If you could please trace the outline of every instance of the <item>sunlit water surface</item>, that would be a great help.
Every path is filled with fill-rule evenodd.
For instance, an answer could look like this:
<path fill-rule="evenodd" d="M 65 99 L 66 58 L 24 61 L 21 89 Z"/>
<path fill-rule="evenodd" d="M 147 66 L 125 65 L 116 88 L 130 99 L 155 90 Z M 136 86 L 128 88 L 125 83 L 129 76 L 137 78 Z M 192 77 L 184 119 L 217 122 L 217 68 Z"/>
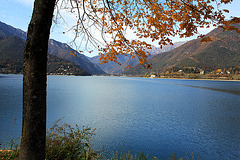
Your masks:
<path fill-rule="evenodd" d="M 105 147 L 106 154 L 112 154 L 112 152 L 118 150 L 123 152 L 131 150 L 134 153 L 139 153 L 143 151 L 150 156 L 155 156 L 161 159 L 169 159 L 174 152 L 179 156 L 191 155 L 192 152 L 196 158 L 198 155 L 200 159 L 227 159 L 236 160 L 240 158 L 240 82 L 235 82 L 188 80 L 158 79 L 133 78 L 119 77 L 86 77 L 64 76 L 48 76 L 47 109 L 48 128 L 57 120 L 63 117 L 62 123 L 68 123 L 72 125 L 88 126 L 96 129 L 96 135 L 93 142 L 95 148 Z M 22 99 L 22 75 L 0 75 L 0 141 L 5 144 L 11 137 L 20 137 L 21 131 Z M 11 125 L 16 118 L 14 125 Z"/>

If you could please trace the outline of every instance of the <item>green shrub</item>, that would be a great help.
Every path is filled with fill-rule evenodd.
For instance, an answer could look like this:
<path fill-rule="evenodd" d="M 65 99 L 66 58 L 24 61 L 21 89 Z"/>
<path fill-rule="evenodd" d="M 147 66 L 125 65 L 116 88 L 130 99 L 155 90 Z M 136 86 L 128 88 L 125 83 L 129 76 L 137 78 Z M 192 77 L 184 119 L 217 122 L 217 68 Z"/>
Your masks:
<path fill-rule="evenodd" d="M 100 151 L 96 151 L 92 149 L 91 142 L 92 138 L 95 134 L 94 133 L 95 129 L 91 130 L 91 128 L 86 128 L 80 129 L 78 125 L 74 127 L 68 124 L 59 125 L 58 121 L 47 131 L 46 138 L 46 160 L 87 160 L 106 159 L 100 155 Z M 0 151 L 0 160 L 17 160 L 20 152 L 20 148 L 16 140 L 12 139 L 10 143 L 6 149 Z M 114 152 L 112 156 L 106 158 L 112 160 L 149 160 L 147 159 L 157 160 L 157 157 L 151 157 L 145 156 L 143 152 L 139 154 L 133 155 L 130 151 L 127 153 L 122 153 Z M 171 160 L 193 160 L 195 159 L 193 155 L 189 158 L 187 155 L 183 158 L 177 158 L 176 154 L 171 156 Z"/>
<path fill-rule="evenodd" d="M 95 129 L 91 131 L 91 128 L 84 128 L 81 130 L 78 126 L 77 124 L 75 128 L 72 127 L 68 124 L 59 125 L 55 123 L 52 128 L 51 128 L 47 131 L 46 142 L 46 159 L 49 160 L 62 159 L 60 160 L 69 159 L 77 160 L 82 159 L 87 159 L 85 160 L 91 159 L 100 158 L 99 153 L 93 150 L 91 146 L 91 141 L 92 137 L 96 134 L 94 134 Z"/>
<path fill-rule="evenodd" d="M 94 134 L 95 129 L 91 131 L 91 128 L 86 128 L 80 129 L 76 124 L 76 127 L 72 127 L 68 124 L 58 125 L 58 121 L 54 123 L 54 125 L 47 131 L 46 136 L 46 160 L 82 160 L 99 159 L 101 158 L 99 152 L 96 151 L 92 149 L 91 142 L 92 137 L 96 134 Z M 0 160 L 11 160 L 18 159 L 20 151 L 20 149 L 19 145 L 14 142 L 17 142 L 13 139 L 11 139 L 10 145 L 9 145 L 3 149 L 5 150 L 0 150 Z"/>
<path fill-rule="evenodd" d="M 10 142 L 5 148 L 4 146 L 3 150 L 0 150 L 0 160 L 17 160 L 19 156 L 20 151 L 19 148 L 20 148 L 18 142 L 17 144 L 17 140 L 13 139 L 12 138 Z M 0 146 L 1 148 L 1 144 Z"/>
<path fill-rule="evenodd" d="M 17 160 L 19 156 L 19 150 L 0 150 L 0 159 L 3 160 Z"/>

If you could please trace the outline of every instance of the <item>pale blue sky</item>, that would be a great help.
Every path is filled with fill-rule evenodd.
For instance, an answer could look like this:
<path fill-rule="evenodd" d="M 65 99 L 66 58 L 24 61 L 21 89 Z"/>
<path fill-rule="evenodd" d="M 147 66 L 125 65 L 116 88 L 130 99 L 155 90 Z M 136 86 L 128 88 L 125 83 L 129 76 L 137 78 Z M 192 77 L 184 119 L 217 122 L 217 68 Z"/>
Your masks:
<path fill-rule="evenodd" d="M 33 0 L 3 0 L 1 1 L 0 10 L 0 21 L 1 21 L 10 25 L 16 28 L 23 29 L 21 30 L 27 31 L 27 28 L 31 17 L 33 5 Z M 51 38 L 52 38 L 61 42 L 66 43 L 70 42 L 71 40 L 70 36 L 64 34 L 63 35 L 61 31 L 59 31 L 58 27 L 54 27 L 56 28 L 53 28 L 51 34 Z M 235 16 L 240 17 L 240 0 L 234 0 L 231 4 L 226 6 L 222 5 L 222 8 L 226 8 L 230 10 L 230 14 L 226 15 L 228 16 L 231 15 Z M 201 29 L 200 31 L 201 33 L 205 34 L 211 30 L 207 29 Z M 174 42 L 179 41 L 185 41 L 187 39 L 184 39 L 174 38 L 173 40 Z M 92 54 L 84 53 L 88 56 L 93 56 L 97 54 L 97 50 L 96 52 Z M 188 40 L 193 39 L 188 37 L 187 41 Z M 197 37 L 192 37 L 195 38 Z"/>

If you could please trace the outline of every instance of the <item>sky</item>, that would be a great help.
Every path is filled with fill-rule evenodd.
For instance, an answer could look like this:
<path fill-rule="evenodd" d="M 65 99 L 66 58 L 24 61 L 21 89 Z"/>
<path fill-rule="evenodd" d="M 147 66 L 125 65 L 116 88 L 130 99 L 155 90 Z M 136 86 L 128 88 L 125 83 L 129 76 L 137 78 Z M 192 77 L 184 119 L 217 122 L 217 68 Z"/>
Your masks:
<path fill-rule="evenodd" d="M 33 8 L 33 4 L 34 0 L 2 0 L 0 7 L 0 21 L 1 21 L 16 28 L 18 28 L 24 31 L 27 31 L 28 25 L 30 21 Z M 51 31 L 50 38 L 54 39 L 63 43 L 69 43 L 73 39 L 72 36 L 66 34 L 62 34 L 61 24 L 54 24 L 54 22 Z M 230 13 L 225 16 L 227 17 L 231 16 L 229 15 L 240 17 L 240 0 L 233 0 L 232 4 L 222 6 L 223 9 L 229 9 Z M 195 36 L 196 37 L 192 37 L 185 39 L 181 39 L 176 37 L 172 38 L 173 42 L 184 41 L 194 39 L 197 37 Z M 97 50 L 93 48 L 94 52 L 92 53 L 84 52 L 85 55 L 91 57 L 99 54 L 98 53 Z M 206 34 L 214 28 L 209 28 L 211 29 L 201 29 L 198 31 L 202 34 Z M 157 43 L 153 43 L 154 44 L 157 48 Z"/>

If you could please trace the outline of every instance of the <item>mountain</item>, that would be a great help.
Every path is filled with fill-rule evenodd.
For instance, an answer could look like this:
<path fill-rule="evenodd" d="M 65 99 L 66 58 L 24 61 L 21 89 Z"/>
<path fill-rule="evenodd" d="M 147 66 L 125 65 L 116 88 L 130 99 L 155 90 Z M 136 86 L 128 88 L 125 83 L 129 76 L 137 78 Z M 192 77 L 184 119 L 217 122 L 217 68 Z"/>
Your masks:
<path fill-rule="evenodd" d="M 16 74 L 21 73 L 23 72 L 24 54 L 23 55 L 24 51 L 25 41 L 17 36 L 14 36 L 10 37 L 0 37 L 0 73 L 12 73 Z M 53 55 L 49 55 L 48 58 L 48 71 L 47 69 L 48 74 L 52 74 L 71 75 L 79 75 L 86 76 L 91 74 L 81 68 L 81 67 L 66 60 Z"/>
<path fill-rule="evenodd" d="M 19 60 L 23 60 L 23 53 L 24 49 L 25 41 L 20 38 L 17 36 L 13 36 L 11 37 L 0 37 L 0 51 L 1 55 L 0 56 L 1 59 L 8 59 L 8 58 L 16 60 L 19 59 Z"/>
<path fill-rule="evenodd" d="M 25 42 L 20 38 L 16 36 L 12 36 L 14 37 L 0 37 L 0 72 L 3 73 L 21 73 L 23 68 L 23 54 Z"/>
<path fill-rule="evenodd" d="M 100 69 L 97 65 L 92 63 L 83 55 L 74 50 L 69 46 L 66 44 L 50 39 L 49 42 L 49 47 L 48 54 L 50 54 L 67 60 L 79 66 L 88 72 L 92 74 L 105 74 L 105 72 Z M 16 36 L 20 38 L 25 41 L 27 36 L 26 32 L 23 31 L 15 28 L 2 22 L 0 22 L 0 36 L 3 37 L 7 37 Z M 76 56 L 72 56 L 69 51 L 73 51 Z"/>
<path fill-rule="evenodd" d="M 100 64 L 100 56 L 95 56 L 91 58 L 88 59 L 93 63 L 97 64 L 103 71 L 109 74 L 114 74 L 116 75 L 121 74 L 125 71 L 128 64 L 132 65 L 133 66 L 139 63 L 139 61 L 137 57 L 136 57 L 132 59 L 130 59 L 130 55 L 125 56 L 123 55 L 117 55 L 118 59 L 117 60 L 122 64 L 120 65 L 114 63 L 116 62 L 109 61 L 108 63 L 104 64 Z"/>
<path fill-rule="evenodd" d="M 65 59 L 63 59 L 53 55 L 49 55 L 48 54 L 47 73 L 51 75 L 53 74 L 64 75 L 68 75 L 85 76 L 90 76 L 91 74 L 80 67 L 80 66 L 73 63 Z"/>
<path fill-rule="evenodd" d="M 19 37 L 24 40 L 28 39 L 27 38 L 27 33 L 19 29 L 17 29 L 0 21 L 0 36 L 5 37 L 9 37 L 14 36 L 14 35 Z"/>
<path fill-rule="evenodd" d="M 167 52 L 182 45 L 186 43 L 186 41 L 182 41 L 180 42 L 176 42 L 172 45 L 170 45 L 162 46 L 162 48 L 153 46 L 152 44 L 151 49 L 147 50 L 150 54 L 150 55 L 149 59 L 150 58 L 158 54 L 165 52 Z"/>
<path fill-rule="evenodd" d="M 135 66 L 131 69 L 126 70 L 125 74 L 139 75 L 143 75 L 148 72 L 154 72 L 158 73 L 162 71 L 167 68 L 175 66 L 178 67 L 189 67 L 210 68 L 216 68 L 227 69 L 233 66 L 236 66 L 240 64 L 240 35 L 235 31 L 229 31 L 223 32 L 221 28 L 217 28 L 212 31 L 206 35 L 212 39 L 212 41 L 205 42 L 201 42 L 201 39 L 197 39 L 189 41 L 183 45 L 168 52 L 162 53 L 155 56 L 147 61 L 152 64 L 152 70 L 142 68 L 142 66 L 138 65 Z M 236 25 L 239 27 L 240 29 L 240 25 Z"/>
<path fill-rule="evenodd" d="M 105 74 L 105 72 L 99 68 L 99 66 L 90 62 L 88 58 L 84 55 L 74 50 L 68 45 L 64 43 L 59 42 L 52 39 L 49 40 L 48 54 L 57 56 L 64 59 L 68 60 L 73 63 L 78 65 L 85 70 L 92 74 Z"/>
<path fill-rule="evenodd" d="M 111 62 L 111 61 L 106 64 L 100 64 L 100 56 L 95 56 L 91 58 L 88 59 L 93 63 L 97 64 L 103 71 L 109 74 L 121 74 L 126 70 L 126 66 L 129 65 L 134 66 L 138 64 L 139 62 L 138 58 L 136 57 L 132 59 L 130 59 L 130 55 L 125 56 L 123 55 L 118 55 L 118 61 L 122 64 L 120 65 L 116 64 L 113 62 Z M 167 45 L 162 47 L 162 49 L 159 47 L 152 46 L 152 49 L 147 50 L 151 55 L 149 58 L 153 56 L 161 53 L 164 52 L 171 50 L 177 47 L 182 45 L 182 44 L 186 43 L 185 41 L 183 42 L 177 42 L 173 44 L 175 45 Z"/>

